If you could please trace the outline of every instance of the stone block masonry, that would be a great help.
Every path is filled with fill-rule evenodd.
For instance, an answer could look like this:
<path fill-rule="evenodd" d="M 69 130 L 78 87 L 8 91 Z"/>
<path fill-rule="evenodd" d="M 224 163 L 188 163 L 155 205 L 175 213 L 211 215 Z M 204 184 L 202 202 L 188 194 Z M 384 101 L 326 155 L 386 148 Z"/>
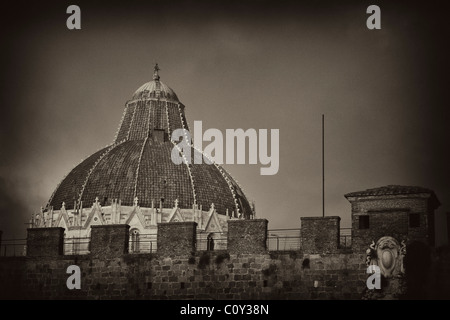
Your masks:
<path fill-rule="evenodd" d="M 229 246 L 227 251 L 195 252 L 196 223 L 174 223 L 158 225 L 158 254 L 127 254 L 128 225 L 110 225 L 93 227 L 91 233 L 91 253 L 86 255 L 68 256 L 32 255 L 25 257 L 6 257 L 0 259 L 0 287 L 6 290 L 0 290 L 0 298 L 39 299 L 359 299 L 365 286 L 365 267 L 363 255 L 341 254 L 303 254 L 299 252 L 268 253 L 266 249 L 267 229 L 267 220 L 234 220 L 229 223 Z M 78 265 L 81 270 L 81 290 L 69 290 L 65 284 L 69 275 L 65 272 L 70 265 Z M 50 236 L 57 234 L 64 235 L 57 227 L 44 232 Z"/>
<path fill-rule="evenodd" d="M 189 257 L 184 256 L 161 257 L 154 254 L 125 254 L 120 257 L 110 258 L 101 257 L 95 258 L 90 255 L 46 257 L 0 257 L 0 299 L 195 299 L 245 300 L 282 299 L 298 300 L 309 299 L 360 299 L 366 289 L 367 275 L 364 254 L 341 253 L 327 254 L 303 254 L 296 252 L 276 252 L 260 254 L 231 254 L 223 252 L 198 252 Z M 442 259 L 435 260 L 437 265 L 432 268 L 433 272 L 424 276 L 439 279 L 431 287 L 424 288 L 426 298 L 450 298 L 448 286 L 450 276 L 449 269 L 449 251 L 441 253 Z M 67 276 L 66 270 L 69 265 L 78 265 L 81 270 L 81 290 L 69 290 L 66 285 Z"/>
<path fill-rule="evenodd" d="M 267 252 L 261 242 L 255 247 L 257 252 L 248 253 L 236 252 L 240 250 L 238 245 L 230 251 L 191 251 L 196 224 L 172 224 L 168 226 L 161 225 L 160 235 L 167 240 L 181 240 L 181 245 L 158 247 L 158 254 L 126 254 L 127 243 L 124 238 L 128 233 L 128 226 L 121 225 L 92 228 L 91 253 L 86 255 L 66 256 L 57 254 L 52 246 L 42 249 L 40 256 L 36 247 L 25 257 L 0 257 L 0 299 L 231 299 L 235 300 L 262 299 L 360 299 L 366 289 L 366 275 L 365 253 L 331 252 L 318 254 L 299 251 L 283 252 Z M 449 291 L 445 286 L 450 278 L 448 251 L 443 251 L 441 259 L 432 259 L 436 264 L 426 276 L 440 281 L 433 281 L 434 287 L 427 288 L 430 297 L 439 292 L 439 298 L 449 297 Z M 43 235 L 47 234 L 58 249 L 63 234 L 58 227 L 51 230 L 30 230 L 29 239 L 43 242 Z M 78 265 L 81 270 L 81 290 L 69 290 L 65 284 L 69 275 L 65 272 L 70 265 Z M 242 219 L 243 227 L 239 227 L 239 222 L 233 222 L 235 227 L 234 234 L 238 236 L 238 230 L 256 235 L 255 228 L 264 234 L 259 237 L 264 238 L 266 221 L 257 221 L 253 225 Z M 339 221 L 330 217 L 326 220 L 334 229 Z M 118 241 L 108 241 L 116 233 Z M 108 245 L 116 249 L 107 249 Z M 174 230 L 180 231 L 175 235 Z"/>
<path fill-rule="evenodd" d="M 384 236 L 392 236 L 400 241 L 407 237 L 406 283 L 410 297 L 450 299 L 450 256 L 448 248 L 435 249 L 430 239 L 433 235 L 432 225 L 433 211 L 438 201 L 429 199 L 429 195 L 378 194 L 378 189 L 366 196 L 366 192 L 346 195 L 352 205 L 352 248 L 339 248 L 340 226 L 340 217 L 301 217 L 301 250 L 286 252 L 267 252 L 267 220 L 228 220 L 227 251 L 196 251 L 196 222 L 158 223 L 157 254 L 128 253 L 129 225 L 92 226 L 90 253 L 85 255 L 63 255 L 64 228 L 28 228 L 27 257 L 0 257 L 0 299 L 234 299 L 359 299 L 367 296 L 366 250 L 372 241 Z M 81 270 L 81 290 L 69 290 L 65 284 L 69 275 L 65 272 L 70 265 L 78 265 Z M 393 192 L 399 188 L 389 187 L 387 191 Z"/>
<path fill-rule="evenodd" d="M 28 234 L 27 239 L 27 256 L 57 256 L 63 254 L 64 234 L 64 228 L 29 228 L 27 230 Z"/>
<path fill-rule="evenodd" d="M 363 255 L 303 255 L 294 253 L 260 254 L 230 254 L 226 252 L 198 252 L 190 257 L 160 257 L 148 254 L 126 254 L 121 257 L 106 259 L 102 257 L 94 258 L 90 255 L 71 256 L 62 256 L 57 258 L 43 257 L 9 257 L 0 259 L 0 299 L 189 299 L 359 299 L 365 286 L 365 268 Z M 81 290 L 69 290 L 66 286 L 67 277 L 66 268 L 74 263 L 81 268 Z"/>

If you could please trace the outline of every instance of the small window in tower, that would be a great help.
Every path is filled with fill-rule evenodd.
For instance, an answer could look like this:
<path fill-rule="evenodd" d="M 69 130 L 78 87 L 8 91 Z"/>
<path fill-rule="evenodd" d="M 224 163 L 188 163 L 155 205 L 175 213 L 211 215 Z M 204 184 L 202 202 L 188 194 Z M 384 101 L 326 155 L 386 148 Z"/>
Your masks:
<path fill-rule="evenodd" d="M 409 227 L 411 228 L 415 228 L 420 227 L 420 215 L 417 213 L 413 213 L 409 214 Z"/>
<path fill-rule="evenodd" d="M 367 215 L 363 215 L 365 216 L 360 216 L 359 219 L 359 229 L 369 229 L 369 216 Z"/>

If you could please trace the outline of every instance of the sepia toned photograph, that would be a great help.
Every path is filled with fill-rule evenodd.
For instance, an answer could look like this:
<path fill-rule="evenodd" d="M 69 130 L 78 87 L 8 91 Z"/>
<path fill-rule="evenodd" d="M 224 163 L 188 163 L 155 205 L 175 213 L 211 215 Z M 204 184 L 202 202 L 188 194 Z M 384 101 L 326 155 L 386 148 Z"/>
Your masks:
<path fill-rule="evenodd" d="M 1 21 L 2 49 L 0 140 L 0 300 L 172 300 L 171 317 L 215 317 L 232 315 L 274 316 L 275 301 L 325 300 L 450 300 L 450 171 L 448 163 L 450 117 L 448 91 L 450 25 L 446 21 L 449 4 L 443 1 L 412 3 L 404 1 L 340 1 L 192 0 L 184 1 L 124 1 L 11 3 Z"/>

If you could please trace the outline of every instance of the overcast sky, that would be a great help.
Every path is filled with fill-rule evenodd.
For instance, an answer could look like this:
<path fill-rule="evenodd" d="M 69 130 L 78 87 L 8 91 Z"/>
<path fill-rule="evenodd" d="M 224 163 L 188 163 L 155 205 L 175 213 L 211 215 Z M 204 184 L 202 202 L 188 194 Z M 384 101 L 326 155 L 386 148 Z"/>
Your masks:
<path fill-rule="evenodd" d="M 256 201 L 257 215 L 269 219 L 269 228 L 299 228 L 301 216 L 321 216 L 321 115 L 325 114 L 326 215 L 341 215 L 343 227 L 350 226 L 350 205 L 344 197 L 345 193 L 392 184 L 423 186 L 434 190 L 443 205 L 438 209 L 437 226 L 445 232 L 444 213 L 450 211 L 448 149 L 448 50 L 449 28 L 445 14 L 449 8 L 441 2 L 412 5 L 407 2 L 340 1 L 338 5 L 320 1 L 200 1 L 149 1 L 95 4 L 79 0 L 82 30 L 71 31 L 66 28 L 66 8 L 70 3 L 26 4 L 18 2 L 1 18 L 2 41 L 0 195 L 0 226 L 6 238 L 25 236 L 26 221 L 46 203 L 59 182 L 82 159 L 112 142 L 126 102 L 137 88 L 151 79 L 154 62 L 159 62 L 161 80 L 175 91 L 186 108 L 186 115 L 191 128 L 194 120 L 203 120 L 203 128 L 280 129 L 280 167 L 277 176 L 260 176 L 260 165 L 224 165 L 244 189 L 248 198 Z M 366 9 L 371 3 L 381 6 L 381 30 L 368 30 Z"/>

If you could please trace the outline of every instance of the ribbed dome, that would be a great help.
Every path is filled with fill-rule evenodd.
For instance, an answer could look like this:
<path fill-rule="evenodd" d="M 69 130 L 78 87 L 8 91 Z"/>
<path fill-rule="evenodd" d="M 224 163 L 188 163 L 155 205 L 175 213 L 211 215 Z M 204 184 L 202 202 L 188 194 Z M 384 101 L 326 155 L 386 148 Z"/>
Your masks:
<path fill-rule="evenodd" d="M 144 84 L 138 89 L 136 91 L 133 95 L 132 100 L 139 99 L 150 97 L 171 100 L 177 102 L 179 101 L 177 96 L 173 90 L 162 82 L 154 80 Z"/>
<path fill-rule="evenodd" d="M 151 98 L 160 99 L 170 100 L 175 102 L 179 102 L 178 98 L 175 93 L 171 88 L 160 81 L 159 70 L 160 70 L 157 63 L 154 69 L 153 80 L 144 84 L 139 88 L 136 91 L 133 95 L 132 100 L 141 99 Z"/>
<path fill-rule="evenodd" d="M 159 82 L 158 68 L 156 66 L 153 80 L 143 85 L 135 93 L 132 100 L 127 102 L 115 141 L 112 145 L 98 151 L 83 161 L 67 175 L 56 189 L 49 201 L 49 205 L 58 211 L 64 201 L 66 209 L 73 209 L 76 202 L 84 207 L 90 207 L 97 197 L 102 205 L 107 205 L 114 199 L 120 199 L 123 205 L 132 205 L 136 196 L 141 207 L 151 207 L 153 201 L 156 207 L 162 200 L 164 208 L 171 208 L 177 198 L 179 208 L 192 208 L 193 204 L 201 205 L 206 211 L 213 203 L 219 215 L 238 211 L 248 218 L 252 213 L 249 203 L 240 187 L 224 169 L 215 164 L 185 164 L 175 165 L 170 158 L 175 144 L 169 139 L 173 130 L 180 128 L 188 130 L 184 112 L 184 106 L 178 100 L 173 90 Z"/>

